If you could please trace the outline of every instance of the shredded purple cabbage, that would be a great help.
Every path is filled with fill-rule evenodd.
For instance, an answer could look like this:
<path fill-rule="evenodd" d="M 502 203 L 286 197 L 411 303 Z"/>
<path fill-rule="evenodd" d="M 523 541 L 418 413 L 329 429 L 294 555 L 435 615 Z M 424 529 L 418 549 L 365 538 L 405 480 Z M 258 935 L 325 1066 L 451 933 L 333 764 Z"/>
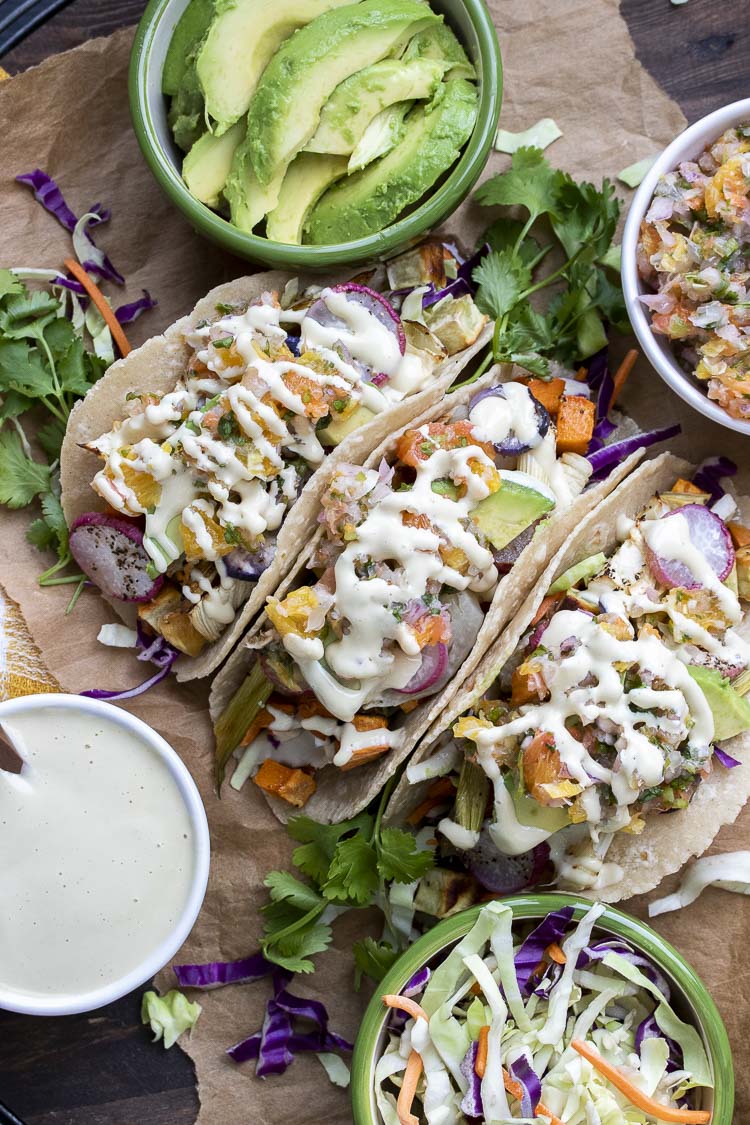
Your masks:
<path fill-rule="evenodd" d="M 724 456 L 703 462 L 694 475 L 693 482 L 701 490 L 710 494 L 710 504 L 714 503 L 725 495 L 725 491 L 720 482 L 722 478 L 731 477 L 737 474 L 739 468 L 732 460 Z"/>
<path fill-rule="evenodd" d="M 512 1077 L 521 1087 L 522 1092 L 521 1105 L 522 1117 L 533 1118 L 538 1104 L 541 1098 L 541 1082 L 525 1056 L 521 1056 L 509 1064 L 509 1070 Z"/>
<path fill-rule="evenodd" d="M 114 310 L 115 316 L 121 325 L 126 325 L 131 323 L 137 319 L 142 313 L 156 307 L 158 303 L 150 294 L 146 289 L 142 289 L 143 297 L 133 302 L 121 305 Z"/>
<path fill-rule="evenodd" d="M 423 309 L 432 306 L 444 298 L 450 296 L 456 298 L 466 295 L 475 295 L 477 287 L 473 279 L 473 272 L 490 250 L 489 244 L 485 244 L 472 256 L 461 263 L 458 269 L 456 278 L 449 280 L 447 284 L 439 290 L 431 283 L 427 292 L 423 295 L 422 302 Z"/>
<path fill-rule="evenodd" d="M 515 956 L 515 966 L 519 987 L 522 993 L 528 996 L 533 990 L 531 986 L 533 972 L 542 959 L 543 954 L 550 944 L 562 942 L 573 915 L 573 907 L 565 907 L 559 910 L 549 913 L 524 941 Z"/>
<path fill-rule="evenodd" d="M 258 952 L 250 957 L 232 961 L 221 961 L 198 964 L 174 965 L 173 969 L 181 987 L 188 987 L 209 990 L 231 984 L 241 984 L 252 983 L 269 975 L 274 967 Z"/>
<path fill-rule="evenodd" d="M 52 287 L 63 287 L 73 292 L 78 296 L 87 301 L 88 295 L 83 285 L 76 279 L 60 275 L 51 282 Z"/>
<path fill-rule="evenodd" d="M 180 652 L 159 635 L 153 638 L 146 636 L 139 621 L 137 629 L 138 660 L 150 662 L 156 666 L 158 671 L 142 683 L 124 691 L 93 689 L 81 692 L 82 696 L 101 700 L 120 701 L 140 696 L 166 678 L 175 662 L 181 656 Z"/>
<path fill-rule="evenodd" d="M 475 1069 L 478 1050 L 478 1041 L 472 1041 L 460 1065 L 460 1072 L 467 1079 L 468 1087 L 461 1103 L 461 1110 L 468 1118 L 481 1118 L 485 1114 L 481 1094 L 481 1080 L 477 1074 Z"/>
<path fill-rule="evenodd" d="M 740 761 L 736 759 L 718 746 L 714 746 L 713 750 L 714 755 L 721 765 L 727 769 L 731 769 L 741 765 Z"/>
<path fill-rule="evenodd" d="M 608 446 L 589 453 L 587 457 L 593 468 L 592 481 L 604 478 L 613 465 L 621 463 L 624 459 L 637 450 L 647 448 L 674 436 L 682 432 L 679 423 L 671 426 L 638 434 Z"/>
<path fill-rule="evenodd" d="M 41 169 L 35 169 L 34 171 L 16 176 L 16 181 L 31 188 L 37 201 L 63 225 L 68 231 L 72 233 L 78 220 L 75 214 L 68 205 L 60 189 L 55 180 Z"/>
<path fill-rule="evenodd" d="M 431 976 L 431 971 L 428 966 L 424 966 L 415 973 L 401 990 L 401 995 L 408 998 L 420 993 L 427 985 Z"/>
<path fill-rule="evenodd" d="M 615 938 L 594 944 L 584 949 L 578 959 L 577 968 L 582 969 L 592 961 L 599 961 L 604 959 L 608 953 L 615 953 L 642 971 L 647 978 L 657 987 L 667 1001 L 670 1001 L 671 991 L 669 983 L 665 975 L 644 955 L 634 952 L 628 944 Z"/>

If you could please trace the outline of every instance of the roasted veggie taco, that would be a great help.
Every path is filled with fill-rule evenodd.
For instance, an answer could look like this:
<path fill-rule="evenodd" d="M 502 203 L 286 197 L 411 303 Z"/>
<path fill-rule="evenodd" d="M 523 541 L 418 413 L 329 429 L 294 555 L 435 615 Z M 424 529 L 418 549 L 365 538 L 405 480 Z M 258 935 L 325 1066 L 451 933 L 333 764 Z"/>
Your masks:
<path fill-rule="evenodd" d="M 367 284 L 303 282 L 279 273 L 259 273 L 215 288 L 184 318 L 115 365 L 72 412 L 61 456 L 62 502 L 70 529 L 70 548 L 78 564 L 128 621 L 138 618 L 143 645 L 157 639 L 178 653 L 177 678 L 188 679 L 209 673 L 231 649 L 311 535 L 326 474 L 339 460 L 362 460 L 383 438 L 440 398 L 488 336 L 487 317 L 478 310 L 454 253 L 440 244 L 428 244 L 367 275 Z M 409 296 L 416 290 L 420 321 L 409 320 Z"/>
<path fill-rule="evenodd" d="M 544 566 L 587 513 L 631 470 L 640 452 L 624 457 L 608 478 L 588 487 L 595 466 L 586 456 L 595 428 L 595 403 L 559 377 L 544 383 L 497 366 L 474 384 L 454 391 L 385 442 L 362 463 L 338 460 L 320 501 L 319 530 L 267 606 L 265 614 L 215 680 L 211 701 L 216 731 L 219 782 L 233 753 L 240 758 L 231 783 L 238 788 L 250 775 L 282 818 L 303 806 L 317 820 L 341 820 L 363 806 L 398 766 L 519 607 Z"/>
<path fill-rule="evenodd" d="M 386 811 L 386 820 L 433 826 L 439 863 L 417 895 L 417 908 L 440 915 L 459 903 L 548 881 L 612 901 L 647 891 L 709 845 L 722 824 L 734 821 L 750 792 L 750 639 L 747 614 L 750 585 L 750 531 L 730 494 L 715 499 L 687 464 L 665 454 L 635 471 L 584 521 L 552 561 L 513 622 L 432 728 L 409 764 Z"/>

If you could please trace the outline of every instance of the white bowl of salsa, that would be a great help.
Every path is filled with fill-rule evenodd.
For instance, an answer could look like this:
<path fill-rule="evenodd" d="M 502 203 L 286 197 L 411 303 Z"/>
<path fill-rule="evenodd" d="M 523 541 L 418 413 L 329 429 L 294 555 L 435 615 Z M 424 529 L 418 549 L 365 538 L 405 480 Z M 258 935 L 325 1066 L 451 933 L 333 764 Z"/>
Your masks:
<path fill-rule="evenodd" d="M 649 170 L 634 196 L 628 214 L 622 241 L 622 281 L 627 309 L 633 328 L 648 359 L 670 388 L 699 412 L 722 426 L 750 435 L 750 418 L 733 417 L 721 404 L 707 397 L 705 386 L 678 362 L 669 337 L 653 332 L 650 311 L 639 298 L 654 292 L 640 276 L 637 259 L 641 225 L 653 201 L 656 187 L 662 176 L 677 169 L 683 162 L 694 161 L 728 129 L 750 122 L 750 97 L 724 106 L 691 125 L 664 150 Z"/>
<path fill-rule="evenodd" d="M 203 902 L 209 870 L 210 844 L 205 810 L 192 777 L 174 749 L 143 721 L 108 703 L 73 695 L 43 694 L 0 702 L 0 854 L 5 857 L 0 868 L 0 1009 L 39 1015 L 64 1015 L 96 1009 L 118 999 L 152 978 L 176 953 L 190 933 Z"/>

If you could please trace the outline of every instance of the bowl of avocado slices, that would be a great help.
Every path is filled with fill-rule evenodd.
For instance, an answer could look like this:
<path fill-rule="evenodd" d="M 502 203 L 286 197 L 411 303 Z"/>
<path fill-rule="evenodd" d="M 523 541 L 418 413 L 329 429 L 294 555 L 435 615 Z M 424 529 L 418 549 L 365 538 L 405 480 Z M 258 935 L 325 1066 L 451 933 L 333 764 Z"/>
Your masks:
<path fill-rule="evenodd" d="M 502 64 L 497 36 L 484 0 L 232 0 L 151 0 L 139 25 L 131 57 L 129 93 L 135 131 L 144 156 L 161 187 L 199 232 L 242 258 L 282 268 L 314 270 L 386 257 L 417 241 L 449 215 L 468 194 L 481 173 L 494 140 L 502 95 Z"/>

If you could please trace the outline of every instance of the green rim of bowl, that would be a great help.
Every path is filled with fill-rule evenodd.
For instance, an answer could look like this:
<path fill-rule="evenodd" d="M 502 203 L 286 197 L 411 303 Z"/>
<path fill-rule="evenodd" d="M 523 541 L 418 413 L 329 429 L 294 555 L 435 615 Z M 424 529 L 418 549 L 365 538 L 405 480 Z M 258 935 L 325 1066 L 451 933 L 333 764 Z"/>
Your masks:
<path fill-rule="evenodd" d="M 694 1021 L 704 1041 L 714 1079 L 714 1100 L 711 1125 L 732 1125 L 734 1101 L 734 1078 L 730 1045 L 722 1019 L 704 984 L 675 948 L 646 924 L 608 905 L 595 926 L 625 939 L 649 957 L 677 986 L 692 1011 Z M 374 1109 L 373 1092 L 376 1051 L 389 1012 L 382 1003 L 381 996 L 388 993 L 397 994 L 418 969 L 464 936 L 472 927 L 482 906 L 476 906 L 441 922 L 417 941 L 403 954 L 381 982 L 366 1011 L 355 1044 L 352 1067 L 351 1090 L 354 1125 L 381 1125 Z M 512 908 L 515 920 L 540 918 L 565 906 L 574 906 L 574 918 L 579 918 L 591 907 L 591 903 L 565 894 L 529 894 L 499 900 Z"/>
<path fill-rule="evenodd" d="M 146 78 L 156 30 L 171 0 L 150 0 L 137 29 L 131 56 L 129 74 L 129 97 L 134 130 L 143 155 L 157 181 L 170 199 L 200 233 L 240 257 L 286 269 L 315 269 L 381 258 L 416 241 L 447 218 L 467 196 L 481 174 L 494 140 L 502 97 L 503 73 L 500 49 L 494 25 L 483 0 L 461 0 L 477 36 L 481 74 L 477 124 L 456 166 L 436 192 L 410 214 L 377 234 L 351 242 L 326 246 L 296 246 L 283 244 L 240 231 L 191 196 L 170 157 L 160 144 L 148 103 Z"/>

